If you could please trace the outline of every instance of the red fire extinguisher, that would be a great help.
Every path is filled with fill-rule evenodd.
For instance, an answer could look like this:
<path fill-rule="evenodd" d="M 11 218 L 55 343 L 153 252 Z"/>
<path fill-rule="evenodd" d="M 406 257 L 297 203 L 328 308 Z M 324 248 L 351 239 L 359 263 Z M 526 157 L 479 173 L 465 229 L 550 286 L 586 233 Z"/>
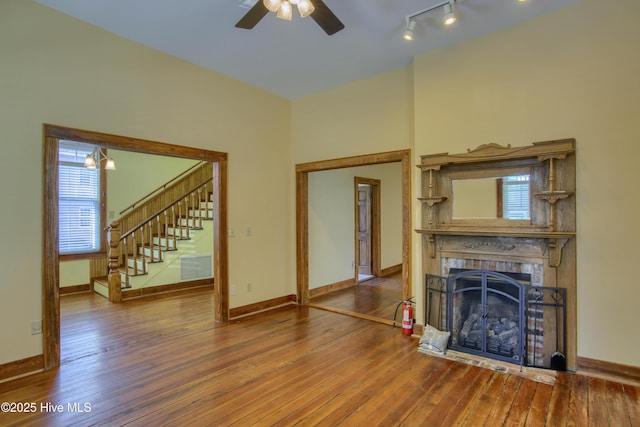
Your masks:
<path fill-rule="evenodd" d="M 410 300 L 405 300 L 403 306 L 402 329 L 402 334 L 411 336 L 413 333 L 413 312 L 412 305 Z"/>

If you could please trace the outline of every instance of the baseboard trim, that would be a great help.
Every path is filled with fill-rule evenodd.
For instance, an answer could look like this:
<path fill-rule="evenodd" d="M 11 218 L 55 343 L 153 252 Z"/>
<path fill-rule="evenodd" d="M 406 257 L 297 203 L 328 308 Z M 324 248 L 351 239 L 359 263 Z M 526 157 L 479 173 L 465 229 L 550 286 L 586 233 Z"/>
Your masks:
<path fill-rule="evenodd" d="M 308 306 L 310 307 L 319 309 L 356 318 L 372 321 L 390 326 L 394 326 L 393 320 L 378 317 L 366 314 L 354 312 L 338 308 L 321 305 L 319 304 L 309 303 Z M 396 326 L 401 329 L 401 324 L 397 322 Z M 398 333 L 402 333 L 400 329 L 398 329 Z"/>
<path fill-rule="evenodd" d="M 402 272 L 402 264 L 398 264 L 396 265 L 385 268 L 384 267 L 381 271 L 381 276 L 379 277 L 386 277 L 397 273 Z"/>
<path fill-rule="evenodd" d="M 40 371 L 44 369 L 44 355 L 38 355 L 0 365 L 0 382 L 5 382 L 15 378 L 31 374 Z"/>
<path fill-rule="evenodd" d="M 235 318 L 252 314 L 269 309 L 288 304 L 290 304 L 296 301 L 296 295 L 291 294 L 288 295 L 243 306 L 230 309 L 230 317 Z"/>
<path fill-rule="evenodd" d="M 82 285 L 77 285 L 61 287 L 59 289 L 59 293 L 60 295 L 64 295 L 78 293 L 90 292 L 91 288 L 90 284 L 84 284 Z"/>
<path fill-rule="evenodd" d="M 214 287 L 214 279 L 201 279 L 203 280 L 198 280 L 180 283 L 132 289 L 124 289 L 122 292 L 122 301 L 137 298 L 144 298 L 155 297 L 161 294 L 172 293 L 180 291 L 186 291 L 196 289 L 200 289 L 204 287 Z"/>
<path fill-rule="evenodd" d="M 578 368 L 577 373 L 589 376 L 601 378 L 612 381 L 630 384 L 636 386 L 640 386 L 640 367 L 615 363 L 582 357 L 578 357 L 577 362 Z"/>
<path fill-rule="evenodd" d="M 335 291 L 347 288 L 355 285 L 356 283 L 354 278 L 350 278 L 342 281 L 337 282 L 327 285 L 315 288 L 309 290 L 309 298 L 316 296 L 323 295 Z"/>

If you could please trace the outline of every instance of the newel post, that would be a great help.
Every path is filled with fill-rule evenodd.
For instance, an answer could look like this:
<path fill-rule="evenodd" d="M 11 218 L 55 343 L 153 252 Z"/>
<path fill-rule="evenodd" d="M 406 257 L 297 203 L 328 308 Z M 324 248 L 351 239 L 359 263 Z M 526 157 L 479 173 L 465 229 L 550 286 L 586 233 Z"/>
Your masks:
<path fill-rule="evenodd" d="M 118 221 L 112 221 L 109 226 L 107 231 L 108 255 L 108 275 L 109 297 L 110 302 L 115 303 L 120 303 L 122 298 L 121 287 L 121 277 L 119 269 L 119 253 L 120 237 L 121 235 Z"/>

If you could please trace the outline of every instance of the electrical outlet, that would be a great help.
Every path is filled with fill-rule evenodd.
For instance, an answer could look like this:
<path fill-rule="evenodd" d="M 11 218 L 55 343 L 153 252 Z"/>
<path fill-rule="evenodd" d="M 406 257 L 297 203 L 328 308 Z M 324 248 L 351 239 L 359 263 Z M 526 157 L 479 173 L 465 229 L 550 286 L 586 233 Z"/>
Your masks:
<path fill-rule="evenodd" d="M 231 296 L 235 296 L 237 293 L 237 289 L 236 285 L 231 285 L 230 288 L 230 294 Z"/>
<path fill-rule="evenodd" d="M 41 320 L 31 321 L 31 334 L 34 335 L 41 334 L 42 332 L 42 322 Z"/>
<path fill-rule="evenodd" d="M 252 229 L 251 227 L 247 227 L 246 230 L 246 236 L 248 237 L 252 236 Z"/>
<path fill-rule="evenodd" d="M 252 285 L 251 283 L 247 283 L 247 292 L 251 292 L 252 290 Z"/>
<path fill-rule="evenodd" d="M 228 237 L 235 237 L 235 232 L 233 228 L 229 228 L 228 231 Z"/>

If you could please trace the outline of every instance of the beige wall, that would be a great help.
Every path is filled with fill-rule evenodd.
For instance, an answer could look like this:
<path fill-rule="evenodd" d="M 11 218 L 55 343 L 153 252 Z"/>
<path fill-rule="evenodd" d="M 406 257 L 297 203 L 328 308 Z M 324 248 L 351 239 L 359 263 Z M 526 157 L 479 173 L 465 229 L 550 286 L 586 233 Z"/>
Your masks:
<path fill-rule="evenodd" d="M 381 195 L 381 268 L 387 268 L 402 263 L 402 242 L 401 165 L 396 163 L 356 167 L 309 173 L 309 288 L 314 288 L 354 278 L 355 246 L 354 177 L 379 179 Z"/>
<path fill-rule="evenodd" d="M 525 145 L 535 141 L 575 137 L 577 141 L 577 182 L 578 356 L 640 366 L 640 342 L 634 338 L 638 321 L 637 303 L 640 299 L 636 268 L 637 242 L 640 238 L 640 227 L 637 220 L 640 207 L 639 193 L 630 186 L 638 182 L 637 163 L 640 156 L 640 128 L 637 122 L 640 115 L 640 57 L 638 53 L 640 4 L 630 0 L 601 1 L 586 0 L 576 5 L 505 30 L 415 58 L 415 116 L 426 119 L 416 121 L 416 153 L 462 152 L 486 143 Z M 414 238 L 414 247 L 419 255 L 419 240 Z"/>
<path fill-rule="evenodd" d="M 128 41 L 27 0 L 1 0 L 0 12 L 0 125 L 4 155 L 0 157 L 0 197 L 5 207 L 0 232 L 11 245 L 0 258 L 3 279 L 0 288 L 0 324 L 7 325 L 0 333 L 0 364 L 42 354 L 42 335 L 30 335 L 31 320 L 41 319 L 42 189 L 42 122 L 225 152 L 229 152 L 229 224 L 237 230 L 252 226 L 252 237 L 237 234 L 229 242 L 230 284 L 253 283 L 249 294 L 244 286 L 238 286 L 238 295 L 230 298 L 233 307 L 293 293 L 296 287 L 289 278 L 292 262 L 289 225 L 293 220 L 290 204 L 290 102 L 249 86 Z"/>
<path fill-rule="evenodd" d="M 293 163 L 300 163 L 386 151 L 408 149 L 411 144 L 413 133 L 412 67 L 408 66 L 384 73 L 328 91 L 293 101 L 292 137 L 293 141 Z"/>
<path fill-rule="evenodd" d="M 121 217 L 123 210 L 182 173 L 198 162 L 197 160 L 137 153 L 118 150 L 109 150 L 108 155 L 113 158 L 116 164 L 116 171 L 107 171 L 107 216 L 109 221 Z"/>

